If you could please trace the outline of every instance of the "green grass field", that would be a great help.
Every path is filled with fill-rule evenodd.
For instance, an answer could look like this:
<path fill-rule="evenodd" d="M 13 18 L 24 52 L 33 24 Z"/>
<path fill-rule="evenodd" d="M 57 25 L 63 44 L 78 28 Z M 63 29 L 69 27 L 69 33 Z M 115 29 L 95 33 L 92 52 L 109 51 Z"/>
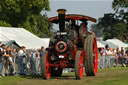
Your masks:
<path fill-rule="evenodd" d="M 42 78 L 40 77 L 36 78 L 38 77 L 33 78 L 35 77 L 22 77 L 18 76 L 18 77 L 13 76 L 7 77 L 1 77 L 0 80 L 0 85 L 128 85 L 128 68 L 120 67 L 116 68 L 112 68 L 104 69 L 99 69 L 98 72 L 97 76 L 93 77 L 88 77 L 84 75 L 84 77 L 80 80 L 76 80 L 75 77 L 74 73 L 67 73 L 63 74 L 63 76 L 62 77 L 52 78 L 49 80 L 42 80 Z"/>

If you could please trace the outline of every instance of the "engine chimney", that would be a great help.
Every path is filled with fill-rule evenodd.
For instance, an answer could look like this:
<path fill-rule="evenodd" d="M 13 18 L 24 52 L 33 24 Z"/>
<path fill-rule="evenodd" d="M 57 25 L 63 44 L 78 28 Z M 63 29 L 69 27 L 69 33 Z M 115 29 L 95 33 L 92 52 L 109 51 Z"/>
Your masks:
<path fill-rule="evenodd" d="M 59 28 L 60 32 L 64 32 L 65 30 L 65 17 L 66 9 L 58 9 L 57 12 L 58 12 L 59 24 Z"/>

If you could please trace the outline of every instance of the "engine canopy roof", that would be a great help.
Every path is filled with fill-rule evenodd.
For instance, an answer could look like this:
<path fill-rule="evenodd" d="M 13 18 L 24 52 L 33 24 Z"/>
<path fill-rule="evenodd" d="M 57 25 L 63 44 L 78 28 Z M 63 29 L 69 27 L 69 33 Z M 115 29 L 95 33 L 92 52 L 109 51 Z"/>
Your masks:
<path fill-rule="evenodd" d="M 96 23 L 96 19 L 88 16 L 77 14 L 68 14 L 66 15 L 65 16 L 65 20 L 67 21 L 72 20 L 76 20 L 74 21 L 79 20 L 83 22 L 86 21 L 91 21 L 95 23 Z M 49 18 L 48 21 L 53 23 L 58 24 L 59 18 L 58 20 L 58 16 L 56 16 Z"/>

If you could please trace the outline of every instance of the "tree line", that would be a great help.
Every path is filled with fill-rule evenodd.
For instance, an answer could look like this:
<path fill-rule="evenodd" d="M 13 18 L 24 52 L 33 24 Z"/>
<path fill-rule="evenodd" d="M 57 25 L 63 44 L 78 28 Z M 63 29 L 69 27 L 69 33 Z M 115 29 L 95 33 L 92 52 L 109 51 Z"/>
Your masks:
<path fill-rule="evenodd" d="M 0 26 L 13 27 L 21 27 L 26 29 L 27 30 L 40 37 L 47 37 L 51 35 L 50 29 L 49 29 L 51 26 L 52 25 L 48 23 L 48 18 L 46 13 L 45 12 L 50 10 L 49 4 L 49 0 L 0 0 Z M 41 13 L 42 12 L 45 14 L 41 15 Z"/>
<path fill-rule="evenodd" d="M 98 23 L 96 24 L 94 24 L 91 26 L 93 31 L 95 32 L 98 37 L 103 37 L 104 40 L 109 39 L 115 38 L 119 39 L 123 41 L 128 41 L 128 0 L 113 0 L 112 5 L 113 10 L 114 8 L 114 13 L 108 13 L 103 15 L 105 16 L 98 19 Z"/>

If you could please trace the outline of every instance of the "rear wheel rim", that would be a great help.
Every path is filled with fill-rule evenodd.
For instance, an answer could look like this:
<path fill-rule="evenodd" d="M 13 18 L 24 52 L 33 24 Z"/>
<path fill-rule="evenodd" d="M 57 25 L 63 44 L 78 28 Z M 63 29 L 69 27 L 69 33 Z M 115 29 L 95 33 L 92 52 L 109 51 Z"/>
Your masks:
<path fill-rule="evenodd" d="M 81 52 L 80 56 L 79 60 L 80 58 L 79 63 L 79 70 L 80 78 L 82 78 L 83 74 L 83 57 Z"/>
<path fill-rule="evenodd" d="M 97 74 L 98 64 L 98 51 L 96 39 L 94 37 L 93 46 L 93 54 L 94 52 L 93 59 L 93 64 L 95 76 Z"/>
<path fill-rule="evenodd" d="M 83 66 L 84 68 L 83 63 L 83 52 L 79 51 L 76 52 L 75 61 L 75 73 L 76 79 L 81 79 L 83 76 Z"/>

